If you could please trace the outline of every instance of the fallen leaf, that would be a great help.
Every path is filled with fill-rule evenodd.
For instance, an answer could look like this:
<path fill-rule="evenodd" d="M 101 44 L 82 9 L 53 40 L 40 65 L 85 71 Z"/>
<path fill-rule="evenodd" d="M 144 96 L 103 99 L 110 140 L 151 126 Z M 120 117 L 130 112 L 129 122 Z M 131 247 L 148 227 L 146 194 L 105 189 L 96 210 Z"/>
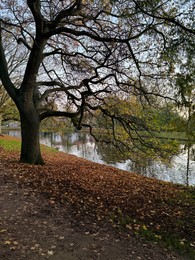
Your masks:
<path fill-rule="evenodd" d="M 7 240 L 3 243 L 6 245 L 10 245 L 11 243 L 11 241 Z"/>
<path fill-rule="evenodd" d="M 7 229 L 2 229 L 1 231 L 0 229 L 0 233 L 7 232 Z"/>
<path fill-rule="evenodd" d="M 51 250 L 46 252 L 48 253 L 46 254 L 50 255 L 54 255 L 54 252 Z"/>

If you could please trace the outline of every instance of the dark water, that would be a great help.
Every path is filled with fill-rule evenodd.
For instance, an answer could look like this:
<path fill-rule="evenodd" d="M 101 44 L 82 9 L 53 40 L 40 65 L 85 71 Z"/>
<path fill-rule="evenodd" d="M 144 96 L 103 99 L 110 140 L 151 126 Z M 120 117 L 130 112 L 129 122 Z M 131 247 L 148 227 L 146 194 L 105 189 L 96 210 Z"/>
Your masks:
<path fill-rule="evenodd" d="M 81 157 L 96 162 L 113 166 L 124 170 L 136 172 L 141 174 L 145 176 L 151 177 L 175 183 L 186 184 L 187 179 L 186 175 L 187 155 L 187 150 L 185 149 L 185 145 L 180 144 L 180 153 L 176 156 L 171 157 L 171 165 L 167 165 L 163 163 L 152 160 L 148 160 L 147 158 L 142 158 L 142 162 L 144 159 L 144 166 L 139 164 L 139 161 L 122 160 L 117 156 L 115 151 L 111 147 L 103 145 L 94 141 L 93 137 L 86 133 L 82 132 L 74 133 L 67 133 L 62 135 L 55 133 L 41 133 L 40 137 L 41 139 L 41 143 L 49 146 L 54 147 L 61 151 Z M 188 179 L 189 185 L 195 185 L 195 145 L 192 145 L 190 153 L 190 169 Z M 20 131 L 4 130 L 4 133 L 13 136 L 20 137 Z"/>

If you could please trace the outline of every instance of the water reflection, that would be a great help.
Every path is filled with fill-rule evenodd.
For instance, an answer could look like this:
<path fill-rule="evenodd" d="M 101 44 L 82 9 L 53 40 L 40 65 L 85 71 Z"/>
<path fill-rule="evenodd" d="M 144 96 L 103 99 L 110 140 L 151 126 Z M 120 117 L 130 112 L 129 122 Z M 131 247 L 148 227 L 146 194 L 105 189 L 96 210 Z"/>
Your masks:
<path fill-rule="evenodd" d="M 123 158 L 111 145 L 103 145 L 103 144 L 94 142 L 94 140 L 89 134 L 81 132 L 76 133 L 68 133 L 65 135 L 60 136 L 60 135 L 52 133 L 47 133 L 41 141 L 46 145 L 53 146 L 57 148 L 62 151 L 72 154 L 100 163 L 108 164 L 121 169 L 134 172 L 140 173 L 146 176 L 155 178 L 171 182 L 177 183 L 186 184 L 186 173 L 187 151 L 185 145 L 181 145 L 181 151 L 179 155 L 170 158 L 170 165 L 166 165 L 166 164 L 149 159 L 145 158 L 139 158 L 135 161 L 128 160 L 127 158 Z M 194 186 L 195 182 L 195 145 L 192 145 L 191 150 L 190 165 L 190 169 L 189 184 Z"/>
<path fill-rule="evenodd" d="M 176 156 L 172 156 L 170 159 L 170 165 L 169 165 L 146 158 L 139 158 L 135 161 L 132 161 L 119 155 L 119 153 L 109 145 L 103 145 L 100 143 L 96 143 L 93 138 L 89 134 L 82 132 L 68 133 L 62 135 L 55 133 L 41 133 L 40 137 L 41 139 L 41 143 L 55 148 L 61 151 L 76 155 L 98 163 L 108 164 L 121 169 L 134 172 L 140 173 L 146 176 L 155 178 L 171 182 L 176 183 L 186 184 L 186 176 L 187 154 L 186 146 L 182 144 L 180 146 L 180 153 Z M 190 166 L 189 185 L 195 185 L 195 144 L 192 144 L 190 152 Z M 4 131 L 4 133 L 14 136 L 20 136 L 20 131 L 13 131 Z"/>

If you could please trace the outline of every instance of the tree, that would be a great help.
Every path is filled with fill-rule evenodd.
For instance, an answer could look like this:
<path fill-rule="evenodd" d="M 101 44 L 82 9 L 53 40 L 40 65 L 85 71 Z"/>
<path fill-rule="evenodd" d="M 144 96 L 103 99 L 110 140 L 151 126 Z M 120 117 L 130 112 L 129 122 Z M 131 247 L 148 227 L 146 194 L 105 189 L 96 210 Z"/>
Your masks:
<path fill-rule="evenodd" d="M 1 17 L 0 34 L 0 62 L 1 66 L 0 77 L 3 85 L 15 103 L 20 113 L 22 141 L 20 161 L 33 164 L 42 164 L 43 160 L 41 156 L 39 140 L 39 132 L 40 122 L 47 117 L 57 116 L 70 117 L 77 130 L 87 125 L 92 133 L 91 125 L 85 121 L 85 115 L 92 115 L 95 110 L 99 109 L 113 122 L 120 121 L 125 132 L 130 133 L 129 127 L 132 119 L 134 124 L 143 126 L 143 122 L 134 117 L 128 118 L 110 113 L 104 108 L 105 98 L 111 95 L 128 96 L 135 95 L 144 103 L 150 103 L 150 97 L 158 96 L 172 98 L 166 91 L 165 87 L 171 79 L 170 69 L 173 61 L 168 55 L 169 51 L 178 35 L 183 35 L 186 41 L 195 34 L 191 21 L 193 21 L 191 6 L 191 1 L 185 1 L 181 9 L 181 1 L 177 1 L 175 6 L 173 1 L 158 0 L 150 1 L 127 0 L 123 1 L 117 0 L 100 0 L 96 1 L 90 0 L 53 0 L 18 0 L 14 1 L 9 0 L 0 2 Z M 9 57 L 13 57 L 13 51 L 18 50 L 14 60 L 21 61 L 10 75 L 7 64 Z M 5 47 L 8 34 L 12 44 L 8 52 Z M 57 110 L 50 107 L 51 101 L 59 105 Z M 72 108 L 71 112 L 63 109 L 68 103 Z M 17 86 L 11 77 L 18 77 Z"/>
<path fill-rule="evenodd" d="M 1 126 L 2 118 L 4 107 L 4 106 L 7 102 L 9 98 L 9 96 L 5 89 L 4 89 L 2 85 L 0 85 L 0 135 L 2 130 L 1 131 Z"/>
<path fill-rule="evenodd" d="M 20 72 L 16 70 L 18 66 L 23 64 L 26 60 L 26 56 L 24 55 L 20 55 L 20 59 L 18 60 L 17 58 L 18 48 L 13 48 L 12 44 L 12 40 L 10 36 L 6 31 L 4 34 L 4 51 L 6 55 L 7 61 L 6 59 L 8 73 L 14 83 L 15 87 L 17 88 L 20 83 Z M 0 134 L 1 132 L 1 121 L 4 120 L 19 120 L 19 117 L 17 109 L 14 103 L 11 99 L 8 93 L 2 84 L 0 84 Z M 17 77 L 15 74 L 17 71 Z"/>
<path fill-rule="evenodd" d="M 0 100 L 0 134 L 1 132 L 1 122 L 4 121 L 14 120 L 15 121 L 19 121 L 19 116 L 18 111 L 14 103 L 9 96 L 5 90 L 1 85 L 0 88 L 0 95 L 1 93 Z"/>
<path fill-rule="evenodd" d="M 149 107 L 144 109 L 142 117 L 144 117 L 148 122 L 151 126 L 149 127 L 154 129 L 154 131 L 161 131 L 172 132 L 176 131 L 177 132 L 181 132 L 185 130 L 185 121 L 184 119 L 179 113 L 176 109 L 176 104 L 171 104 L 167 103 L 169 104 L 163 104 L 163 106 L 153 107 Z"/>
<path fill-rule="evenodd" d="M 194 54 L 193 56 L 194 50 L 194 44 L 190 43 L 192 44 L 188 45 L 185 49 L 183 47 L 184 59 L 180 66 L 180 70 L 176 78 L 176 85 L 178 88 L 179 99 L 178 103 L 184 113 L 185 118 L 186 120 L 185 129 L 187 136 L 187 155 L 186 176 L 186 185 L 189 185 L 190 165 L 190 150 L 195 139 L 194 127 L 195 109 L 195 67 Z"/>

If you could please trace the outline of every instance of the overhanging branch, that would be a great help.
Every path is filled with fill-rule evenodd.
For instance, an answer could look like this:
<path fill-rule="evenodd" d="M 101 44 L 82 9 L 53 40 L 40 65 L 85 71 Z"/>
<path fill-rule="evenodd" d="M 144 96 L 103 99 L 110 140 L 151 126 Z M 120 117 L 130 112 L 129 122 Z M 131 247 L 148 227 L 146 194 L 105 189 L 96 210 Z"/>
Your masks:
<path fill-rule="evenodd" d="M 64 117 L 73 118 L 79 115 L 80 111 L 74 112 L 57 111 L 52 110 L 48 110 L 44 112 L 39 115 L 40 121 L 41 121 L 46 118 L 51 117 Z"/>

